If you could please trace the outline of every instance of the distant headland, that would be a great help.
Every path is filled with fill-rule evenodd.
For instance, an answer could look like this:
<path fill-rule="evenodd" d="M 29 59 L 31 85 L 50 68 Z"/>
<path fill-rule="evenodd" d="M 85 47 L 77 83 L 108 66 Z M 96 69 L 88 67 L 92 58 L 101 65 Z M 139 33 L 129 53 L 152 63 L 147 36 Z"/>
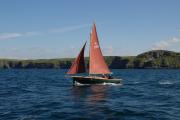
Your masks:
<path fill-rule="evenodd" d="M 136 56 L 105 56 L 105 58 L 106 62 L 111 69 L 134 69 L 132 68 L 139 69 L 159 69 L 166 68 L 179 69 L 180 67 L 180 53 L 178 52 L 169 51 L 165 50 L 155 50 L 151 51 L 145 52 Z M 29 60 L 25 60 L 7 59 L 0 59 L 0 69 L 68 69 L 71 65 L 74 58 L 62 58 L 58 59 L 45 59 Z M 87 60 L 85 60 L 87 67 L 89 62 L 88 60 Z"/>

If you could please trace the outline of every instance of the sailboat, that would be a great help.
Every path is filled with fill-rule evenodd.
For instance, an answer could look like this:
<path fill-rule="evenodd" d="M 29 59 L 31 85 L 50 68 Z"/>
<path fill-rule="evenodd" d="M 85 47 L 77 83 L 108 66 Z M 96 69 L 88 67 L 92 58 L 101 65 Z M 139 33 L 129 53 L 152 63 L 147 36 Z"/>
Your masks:
<path fill-rule="evenodd" d="M 72 75 L 73 81 L 74 84 L 78 83 L 83 84 L 94 84 L 111 83 L 117 83 L 115 84 L 121 83 L 122 79 L 113 78 L 111 75 L 112 74 L 107 65 L 101 51 L 100 47 L 95 23 L 94 23 L 92 27 L 92 30 L 90 36 L 90 44 L 89 61 L 89 71 L 88 69 L 89 75 L 85 76 L 73 76 L 76 74 L 82 73 L 86 73 L 86 69 L 85 64 L 84 54 L 86 43 L 83 46 L 80 52 L 67 73 L 67 74 Z"/>

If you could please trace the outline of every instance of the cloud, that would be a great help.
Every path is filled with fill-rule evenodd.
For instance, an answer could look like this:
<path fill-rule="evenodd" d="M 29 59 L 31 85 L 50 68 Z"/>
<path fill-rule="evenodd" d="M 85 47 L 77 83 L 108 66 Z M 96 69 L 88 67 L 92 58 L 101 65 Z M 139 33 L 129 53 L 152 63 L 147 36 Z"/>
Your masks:
<path fill-rule="evenodd" d="M 174 37 L 168 40 L 165 40 L 157 42 L 153 45 L 152 50 L 163 50 L 167 49 L 167 48 L 179 43 L 180 43 L 180 38 Z"/>
<path fill-rule="evenodd" d="M 13 39 L 21 37 L 26 37 L 39 35 L 42 33 L 38 32 L 25 32 L 23 33 L 1 33 L 0 36 L 0 40 L 4 40 Z"/>
<path fill-rule="evenodd" d="M 15 39 L 13 38 L 21 37 L 23 35 L 20 33 L 4 33 L 0 34 L 0 40 Z"/>
<path fill-rule="evenodd" d="M 56 48 L 50 48 L 34 47 L 30 47 L 28 48 L 23 49 L 21 48 L 0 48 L 0 54 L 1 58 L 16 59 L 42 59 L 55 58 L 62 57 L 58 54 L 60 54 Z"/>
<path fill-rule="evenodd" d="M 179 29 L 178 27 L 177 32 L 180 32 L 180 28 Z"/>
<path fill-rule="evenodd" d="M 108 56 L 113 55 L 114 51 L 113 45 L 112 47 L 111 45 L 103 48 L 102 47 L 103 54 Z"/>
<path fill-rule="evenodd" d="M 27 36 L 32 36 L 41 35 L 43 33 L 39 32 L 26 32 L 22 35 Z"/>
<path fill-rule="evenodd" d="M 0 36 L 0 40 L 6 40 L 13 39 L 21 37 L 26 37 L 31 36 L 40 35 L 40 32 L 25 32 L 23 33 L 1 33 Z"/>
<path fill-rule="evenodd" d="M 66 27 L 53 29 L 47 30 L 43 32 L 37 31 L 26 32 L 14 33 L 1 33 L 0 36 L 0 40 L 4 40 L 13 39 L 20 37 L 28 37 L 42 35 L 54 33 L 63 33 L 72 31 L 84 28 L 89 26 L 89 24 L 82 24 L 80 25 L 70 26 Z"/>
<path fill-rule="evenodd" d="M 90 26 L 89 24 L 84 24 L 80 25 L 72 26 L 60 28 L 49 30 L 50 33 L 61 33 L 68 32 L 76 30 Z"/>

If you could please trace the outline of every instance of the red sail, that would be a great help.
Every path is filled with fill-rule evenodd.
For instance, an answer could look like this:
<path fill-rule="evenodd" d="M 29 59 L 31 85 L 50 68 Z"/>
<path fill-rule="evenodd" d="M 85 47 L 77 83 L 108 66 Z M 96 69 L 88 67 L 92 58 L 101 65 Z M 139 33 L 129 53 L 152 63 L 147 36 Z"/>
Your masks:
<path fill-rule="evenodd" d="M 100 48 L 100 47 L 97 34 L 96 29 L 96 27 L 94 23 L 92 30 L 90 43 L 90 58 L 89 73 L 92 74 L 107 74 L 111 73 L 109 69 L 108 68 L 107 64 L 106 64 Z"/>
<path fill-rule="evenodd" d="M 75 60 L 71 67 L 67 73 L 68 74 L 73 74 L 82 73 L 86 72 L 85 67 L 84 56 L 84 52 L 86 44 L 87 43 L 85 43 L 78 56 Z"/>

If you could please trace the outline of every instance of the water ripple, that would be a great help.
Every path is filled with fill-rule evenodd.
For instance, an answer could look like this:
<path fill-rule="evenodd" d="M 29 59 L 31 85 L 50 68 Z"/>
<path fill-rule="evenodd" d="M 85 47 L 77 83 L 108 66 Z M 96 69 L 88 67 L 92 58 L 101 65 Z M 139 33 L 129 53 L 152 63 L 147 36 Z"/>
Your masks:
<path fill-rule="evenodd" d="M 72 80 L 64 77 L 66 70 L 53 70 L 43 69 L 39 70 L 31 69 L 26 70 L 0 70 L 0 119 L 5 120 L 60 120 L 58 119 L 73 120 L 75 119 L 80 120 L 91 120 L 98 119 L 105 120 L 109 119 L 134 120 L 178 120 L 180 117 L 179 110 L 180 112 L 180 70 L 113 70 L 114 75 L 123 78 L 123 85 L 105 85 L 107 84 L 99 85 L 77 86 L 72 86 Z"/>

